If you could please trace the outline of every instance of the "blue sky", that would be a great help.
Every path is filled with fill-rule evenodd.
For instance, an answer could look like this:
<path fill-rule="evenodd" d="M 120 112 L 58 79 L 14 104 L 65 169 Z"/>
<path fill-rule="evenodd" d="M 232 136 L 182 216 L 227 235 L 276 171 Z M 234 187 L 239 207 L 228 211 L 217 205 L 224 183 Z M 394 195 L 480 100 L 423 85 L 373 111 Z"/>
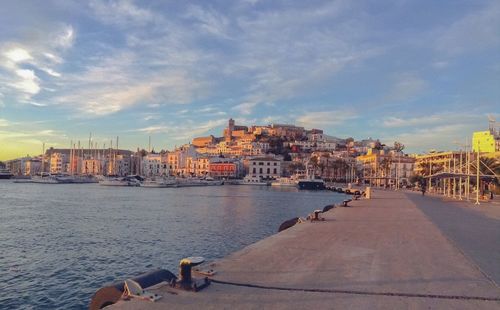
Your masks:
<path fill-rule="evenodd" d="M 116 1 L 94 0 L 89 1 L 51 0 L 41 1 L 5 1 L 0 8 L 3 25 L 0 30 L 0 159 L 40 153 L 42 145 L 64 147 L 77 140 L 86 141 L 90 131 L 100 146 L 118 135 L 123 148 L 147 147 L 149 135 L 156 149 L 171 148 L 189 141 L 194 136 L 220 133 L 230 116 L 240 124 L 294 123 L 309 128 L 321 128 L 333 136 L 361 138 L 374 137 L 388 143 L 398 140 L 406 144 L 408 152 L 422 152 L 431 149 L 457 149 L 456 141 L 464 143 L 474 130 L 487 130 L 487 114 L 500 119 L 500 1 L 258 1 Z"/>

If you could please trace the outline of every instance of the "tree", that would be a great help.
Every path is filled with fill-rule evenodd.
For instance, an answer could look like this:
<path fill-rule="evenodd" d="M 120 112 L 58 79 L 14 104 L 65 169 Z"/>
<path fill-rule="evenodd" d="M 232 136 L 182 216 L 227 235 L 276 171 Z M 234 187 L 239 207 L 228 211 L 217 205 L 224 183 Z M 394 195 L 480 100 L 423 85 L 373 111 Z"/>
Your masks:
<path fill-rule="evenodd" d="M 418 164 L 421 171 L 421 175 L 426 176 L 440 172 L 443 170 L 443 164 L 441 163 L 433 163 L 429 164 L 428 162 L 422 162 Z"/>
<path fill-rule="evenodd" d="M 289 166 L 289 170 L 292 171 L 301 170 L 305 170 L 305 167 L 303 163 L 301 162 L 292 162 Z"/>
<path fill-rule="evenodd" d="M 394 143 L 394 150 L 399 153 L 403 151 L 405 147 L 405 145 L 400 142 L 396 141 Z"/>
<path fill-rule="evenodd" d="M 311 164 L 313 168 L 314 173 L 316 173 L 316 171 L 319 165 L 319 158 L 316 156 L 311 156 L 310 161 L 309 159 L 309 164 Z"/>
<path fill-rule="evenodd" d="M 390 172 L 390 168 L 392 163 L 392 160 L 389 158 L 384 158 L 380 163 L 379 167 L 382 173 L 382 175 L 385 179 L 385 185 L 387 185 L 387 181 L 388 181 L 386 177 L 388 176 Z"/>
<path fill-rule="evenodd" d="M 497 175 L 500 175 L 500 161 L 496 158 L 491 158 L 481 157 L 480 159 L 481 163 L 480 167 L 480 171 L 482 174 L 491 175 L 494 173 Z"/>
<path fill-rule="evenodd" d="M 387 145 L 383 144 L 382 144 L 378 139 L 375 143 L 374 149 L 381 150 Z"/>

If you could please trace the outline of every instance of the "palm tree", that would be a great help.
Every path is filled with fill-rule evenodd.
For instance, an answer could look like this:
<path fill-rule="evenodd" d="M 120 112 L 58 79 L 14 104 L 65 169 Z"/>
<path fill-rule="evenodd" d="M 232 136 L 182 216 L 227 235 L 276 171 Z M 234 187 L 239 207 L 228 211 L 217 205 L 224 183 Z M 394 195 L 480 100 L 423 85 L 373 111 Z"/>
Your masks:
<path fill-rule="evenodd" d="M 479 159 L 481 163 L 480 168 L 480 172 L 483 174 L 490 175 L 494 173 L 496 175 L 500 175 L 500 163 L 499 159 L 495 158 L 490 158 L 483 157 Z"/>
<path fill-rule="evenodd" d="M 403 152 L 402 151 L 405 147 L 405 145 L 400 142 L 396 141 L 394 143 L 394 150 L 399 153 L 399 152 Z"/>
<path fill-rule="evenodd" d="M 443 169 L 443 164 L 441 163 L 431 163 L 430 166 L 428 162 L 422 162 L 418 164 L 421 170 L 421 175 L 424 176 L 428 176 L 442 171 Z"/>
<path fill-rule="evenodd" d="M 387 186 L 388 179 L 387 178 L 390 172 L 390 168 L 392 163 L 392 159 L 388 158 L 384 158 L 380 163 L 379 165 L 379 169 L 381 169 L 382 175 L 385 179 L 384 180 L 385 186 Z"/>

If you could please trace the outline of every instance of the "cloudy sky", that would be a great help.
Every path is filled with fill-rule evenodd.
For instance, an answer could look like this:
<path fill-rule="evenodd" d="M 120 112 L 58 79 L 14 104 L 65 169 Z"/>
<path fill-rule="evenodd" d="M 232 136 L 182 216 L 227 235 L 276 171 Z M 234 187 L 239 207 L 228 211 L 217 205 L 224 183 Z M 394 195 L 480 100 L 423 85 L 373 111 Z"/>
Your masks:
<path fill-rule="evenodd" d="M 0 30 L 0 160 L 41 152 L 42 145 L 64 147 L 77 140 L 86 141 L 91 131 L 97 143 L 108 145 L 113 137 L 120 136 L 120 146 L 126 148 L 147 147 L 149 135 L 156 149 L 169 148 L 188 142 L 194 136 L 220 133 L 230 116 L 240 124 L 292 123 L 310 128 L 321 128 L 331 135 L 360 139 L 370 137 L 379 138 L 387 144 L 400 139 L 410 152 L 422 152 L 431 149 L 457 149 L 456 140 L 463 144 L 472 131 L 488 129 L 487 114 L 500 119 L 500 1 L 434 1 L 406 0 L 384 1 L 261 1 L 257 0 L 219 1 L 47 0 L 43 1 L 4 1 L 0 7 L 2 26 Z"/>

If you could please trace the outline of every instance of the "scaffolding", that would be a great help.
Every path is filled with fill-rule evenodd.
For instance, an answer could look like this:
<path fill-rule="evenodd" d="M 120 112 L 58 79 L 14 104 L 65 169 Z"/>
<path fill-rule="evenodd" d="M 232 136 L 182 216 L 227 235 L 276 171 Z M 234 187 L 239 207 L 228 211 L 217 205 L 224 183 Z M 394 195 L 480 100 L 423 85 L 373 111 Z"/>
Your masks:
<path fill-rule="evenodd" d="M 452 199 L 472 201 L 479 205 L 481 199 L 485 199 L 484 195 L 486 184 L 491 182 L 499 177 L 492 168 L 487 165 L 481 158 L 482 154 L 479 152 L 473 152 L 466 148 L 466 151 L 433 153 L 419 156 L 417 156 L 417 172 L 425 178 L 429 192 L 441 195 Z"/>

